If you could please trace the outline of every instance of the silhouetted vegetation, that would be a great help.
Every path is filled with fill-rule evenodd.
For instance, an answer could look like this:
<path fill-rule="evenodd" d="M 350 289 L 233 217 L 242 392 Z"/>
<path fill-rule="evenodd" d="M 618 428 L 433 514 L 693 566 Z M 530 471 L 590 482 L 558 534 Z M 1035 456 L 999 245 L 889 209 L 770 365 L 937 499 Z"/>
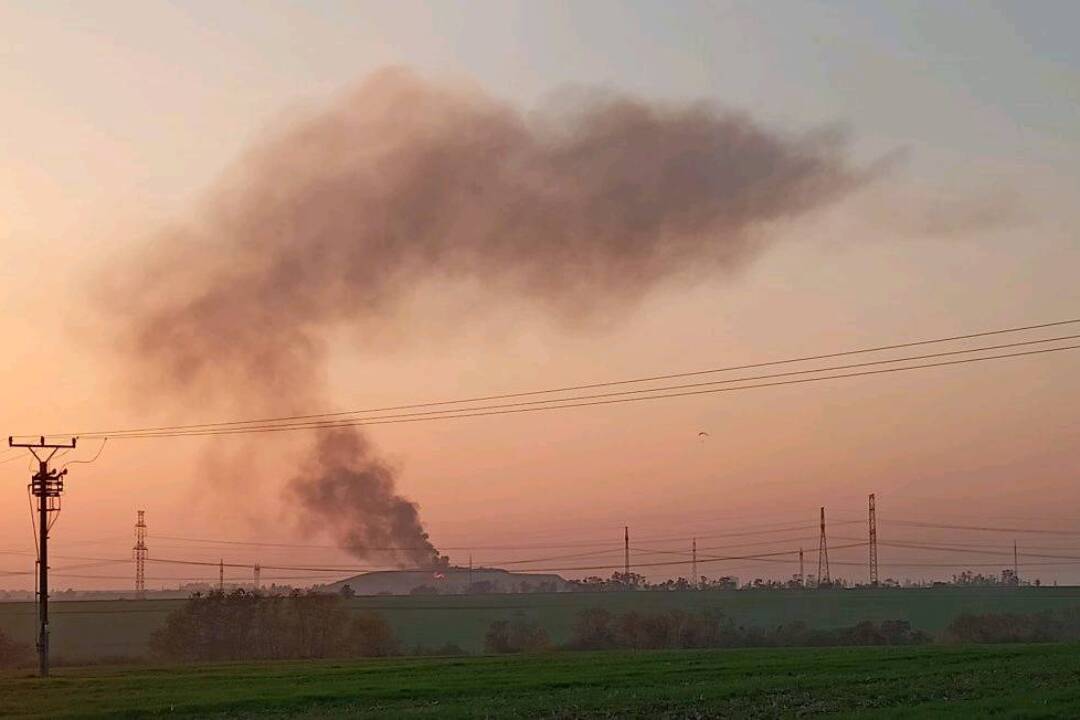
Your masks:
<path fill-rule="evenodd" d="M 620 649 L 643 650 L 755 647 L 913 645 L 929 643 L 932 639 L 929 634 L 912 628 L 907 621 L 895 620 L 878 622 L 866 621 L 844 628 L 811 630 L 803 621 L 767 628 L 737 626 L 732 619 L 720 613 L 706 612 L 700 614 L 681 611 L 657 612 L 630 611 L 616 614 L 602 608 L 589 608 L 579 614 L 566 649 L 579 650 L 605 650 Z M 491 624 L 485 638 L 485 650 L 490 653 L 508 653 L 540 650 L 549 647 L 547 634 L 535 623 L 520 617 L 512 621 L 498 621 Z"/>
<path fill-rule="evenodd" d="M 890 577 L 885 578 L 875 585 L 853 583 L 845 578 L 835 577 L 828 581 L 820 580 L 812 573 L 802 577 L 795 575 L 787 579 L 754 578 L 742 581 L 732 576 L 722 576 L 713 579 L 703 575 L 694 580 L 682 577 L 650 583 L 645 576 L 633 572 L 625 573 L 616 571 L 608 578 L 593 576 L 567 582 L 570 590 L 580 592 L 659 591 L 789 591 L 811 590 L 909 588 L 934 587 L 999 587 L 1042 586 L 1038 578 L 1021 581 L 1012 569 L 1003 569 L 999 575 L 978 573 L 966 570 L 954 575 L 949 581 L 898 580 Z"/>
<path fill-rule="evenodd" d="M 483 581 L 472 582 L 466 590 L 466 594 L 490 594 L 496 591 L 495 583 L 487 580 L 481 580 Z"/>
<path fill-rule="evenodd" d="M 520 615 L 509 621 L 500 620 L 491 623 L 485 637 L 485 652 L 499 654 L 525 652 L 537 652 L 550 649 L 551 645 L 547 632 L 535 622 Z"/>
<path fill-rule="evenodd" d="M 592 608 L 581 612 L 574 627 L 569 649 L 595 650 L 606 649 L 680 649 L 745 647 L 911 645 L 931 642 L 929 634 L 911 628 L 908 622 L 899 620 L 878 622 L 866 621 L 850 627 L 826 630 L 812 630 L 800 621 L 768 629 L 737 626 L 732 619 L 721 614 L 707 612 L 699 614 L 677 611 L 651 613 L 632 611 L 616 615 L 604 609 Z"/>
<path fill-rule="evenodd" d="M 974 614 L 966 613 L 960 615 L 946 628 L 945 637 L 948 641 L 964 643 L 1008 643 L 1013 642 L 1030 643 L 1080 641 L 1080 606 L 1053 611 L 1045 611 L 1031 614 L 1001 613 Z"/>
<path fill-rule="evenodd" d="M 978 573 L 966 570 L 958 574 L 954 574 L 950 583 L 935 583 L 935 585 L 976 586 L 1018 586 L 1023 584 L 1012 569 L 1005 569 L 998 575 Z M 1039 585 L 1037 578 L 1033 584 Z"/>
<path fill-rule="evenodd" d="M 243 590 L 228 593 L 215 591 L 205 595 L 196 595 L 168 616 L 164 627 L 153 634 L 151 641 L 152 652 L 163 658 L 188 661 L 204 661 L 250 659 L 292 659 L 384 656 L 398 653 L 398 642 L 391 627 L 378 614 L 366 613 L 354 616 L 349 613 L 340 595 L 294 592 L 285 596 L 269 596 Z"/>
<path fill-rule="evenodd" d="M 29 661 L 31 657 L 31 649 L 29 645 L 17 642 L 11 639 L 0 629 L 0 667 L 11 667 L 21 665 Z"/>
<path fill-rule="evenodd" d="M 448 642 L 438 647 L 431 647 L 423 645 L 417 645 L 411 650 L 410 654 L 416 656 L 445 657 L 466 656 L 471 654 L 456 643 Z"/>
<path fill-rule="evenodd" d="M 567 581 L 572 591 L 585 592 L 608 592 L 633 590 L 650 591 L 700 591 L 767 590 L 792 590 L 818 587 L 823 588 L 837 588 L 846 587 L 847 583 L 840 579 L 827 584 L 819 583 L 810 575 L 804 583 L 796 577 L 786 580 L 768 580 L 757 578 L 740 584 L 739 580 L 732 576 L 722 576 L 715 578 L 703 576 L 693 580 L 681 577 L 654 583 L 649 582 L 644 575 L 633 573 L 614 572 L 610 578 L 591 576 L 578 580 Z"/>

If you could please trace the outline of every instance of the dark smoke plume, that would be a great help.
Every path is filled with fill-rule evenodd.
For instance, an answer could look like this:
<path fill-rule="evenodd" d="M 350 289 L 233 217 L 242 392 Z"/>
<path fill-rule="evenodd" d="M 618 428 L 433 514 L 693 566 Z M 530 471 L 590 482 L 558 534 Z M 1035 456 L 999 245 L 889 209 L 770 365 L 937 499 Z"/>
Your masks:
<path fill-rule="evenodd" d="M 833 131 L 793 137 L 768 131 L 743 115 L 721 112 L 706 104 L 671 106 L 601 93 L 582 98 L 570 109 L 529 116 L 476 91 L 431 84 L 404 70 L 376 73 L 337 104 L 265 141 L 239 163 L 196 219 L 166 235 L 143 265 L 142 279 L 123 295 L 140 301 L 123 333 L 123 343 L 144 383 L 179 400 L 205 395 L 223 398 L 246 414 L 304 412 L 325 406 L 325 337 L 336 326 L 362 327 L 390 314 L 424 281 L 480 281 L 493 296 L 525 299 L 566 317 L 632 305 L 660 283 L 734 270 L 760 250 L 763 224 L 788 219 L 828 203 L 861 182 L 845 161 L 845 139 Z M 416 548 L 393 556 L 401 563 L 427 563 L 437 557 L 412 504 L 394 493 L 394 473 L 376 457 L 358 430 L 337 430 L 317 436 L 311 457 L 291 481 L 288 495 L 308 524 L 329 528 L 338 542 L 363 559 L 382 547 Z"/>
<path fill-rule="evenodd" d="M 360 557 L 397 557 L 414 566 L 428 566 L 439 561 L 439 555 L 424 529 L 419 517 L 418 506 L 395 493 L 394 471 L 373 455 L 368 442 L 364 436 L 350 428 L 323 430 L 317 439 L 313 455 L 290 483 L 290 490 L 306 510 L 305 522 L 316 530 L 327 529 L 343 548 Z"/>

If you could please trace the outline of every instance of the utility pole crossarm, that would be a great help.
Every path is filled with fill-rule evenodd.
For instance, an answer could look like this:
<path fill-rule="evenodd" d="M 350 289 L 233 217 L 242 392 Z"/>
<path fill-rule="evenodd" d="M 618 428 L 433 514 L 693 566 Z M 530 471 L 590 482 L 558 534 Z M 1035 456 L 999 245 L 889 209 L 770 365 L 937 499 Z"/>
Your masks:
<path fill-rule="evenodd" d="M 67 449 L 72 449 L 76 447 L 78 437 L 71 437 L 71 439 L 62 443 L 45 442 L 45 436 L 39 436 L 38 442 L 20 442 L 16 443 L 13 436 L 9 436 L 9 447 L 16 448 L 44 448 Z"/>
<path fill-rule="evenodd" d="M 10 448 L 17 448 L 28 449 L 35 457 L 40 462 L 48 462 L 57 451 L 61 449 L 72 449 L 76 448 L 78 437 L 72 437 L 68 442 L 58 443 L 46 442 L 45 436 L 39 436 L 39 442 L 15 442 L 14 436 L 9 436 L 8 440 Z M 45 450 L 47 449 L 52 451 L 44 458 L 38 454 L 37 450 Z"/>

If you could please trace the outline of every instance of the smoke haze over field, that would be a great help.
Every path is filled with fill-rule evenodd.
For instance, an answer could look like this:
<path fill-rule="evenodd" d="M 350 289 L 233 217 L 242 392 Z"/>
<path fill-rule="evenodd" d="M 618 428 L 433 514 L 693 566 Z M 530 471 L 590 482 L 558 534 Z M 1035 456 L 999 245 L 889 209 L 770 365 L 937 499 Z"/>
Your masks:
<path fill-rule="evenodd" d="M 663 282 L 695 280 L 737 269 L 763 247 L 762 223 L 790 219 L 835 200 L 861 181 L 845 160 L 845 138 L 831 131 L 793 137 L 770 132 L 746 116 L 721 112 L 705 104 L 670 106 L 604 93 L 577 96 L 575 106 L 528 116 L 477 91 L 430 83 L 402 70 L 377 72 L 330 108 L 284 129 L 249 153 L 220 185 L 212 200 L 189 220 L 158 238 L 134 285 L 121 288 L 126 302 L 121 344 L 141 387 L 177 399 L 212 396 L 242 414 L 308 412 L 325 408 L 326 335 L 338 326 L 377 324 L 425 280 L 480 280 L 494 301 L 502 296 L 523 299 L 560 315 L 605 312 L 634 304 Z M 378 457 L 358 429 L 322 430 L 287 485 L 289 502 L 305 526 L 323 528 L 358 558 L 389 557 L 401 565 L 426 565 L 438 560 L 413 504 L 394 492 L 394 471 Z"/>

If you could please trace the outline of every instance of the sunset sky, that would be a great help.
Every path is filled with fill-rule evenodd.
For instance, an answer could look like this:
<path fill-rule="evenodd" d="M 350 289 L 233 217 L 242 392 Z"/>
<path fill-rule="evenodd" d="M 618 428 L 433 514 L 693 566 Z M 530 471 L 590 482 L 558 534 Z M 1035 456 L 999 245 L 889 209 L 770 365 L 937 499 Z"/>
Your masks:
<path fill-rule="evenodd" d="M 212 2 L 8 2 L 0 3 L 0 422 L 2 435 L 86 431 L 235 419 L 206 397 L 134 396 L 131 379 L 110 345 L 115 324 L 100 301 L 107 278 L 140 270 L 131 259 L 194 217 L 241 155 L 267 134 L 323 108 L 385 66 L 403 66 L 436 83 L 473 88 L 528 113 L 574 91 L 596 87 L 672 104 L 705 100 L 786 134 L 840 125 L 850 133 L 852 167 L 874 169 L 873 178 L 842 198 L 796 219 L 759 228 L 763 250 L 741 269 L 660 287 L 600 317 L 570 323 L 527 304 L 427 283 L 418 285 L 399 314 L 370 337 L 344 329 L 329 336 L 328 403 L 309 413 L 506 393 L 751 363 L 1080 317 L 1080 45 L 1080 5 L 1068 2 L 892 3 L 550 2 L 265 2 L 258 5 Z M 817 508 L 827 506 L 838 545 L 865 536 L 866 495 L 877 493 L 881 537 L 1005 547 L 1014 541 L 1080 557 L 1080 350 L 964 366 L 623 405 L 376 427 L 369 437 L 399 470 L 398 491 L 418 503 L 431 539 L 457 562 L 487 563 L 613 548 L 594 564 L 618 566 L 624 524 L 643 547 L 684 550 L 691 535 L 715 547 L 769 540 L 770 535 L 721 538 L 765 526 L 794 528 L 773 549 L 816 548 Z M 337 550 L 214 545 L 169 537 L 325 545 L 331 538 L 301 527 L 281 495 L 293 433 L 248 438 L 113 439 L 93 464 L 71 465 L 62 513 L 52 533 L 55 565 L 78 563 L 63 556 L 127 559 L 136 509 L 147 510 L 151 556 L 289 565 L 366 565 Z M 26 502 L 27 464 L 0 450 L 0 573 L 30 570 L 34 546 Z M 882 576 L 933 578 L 998 560 L 882 547 Z M 128 565 L 56 572 L 58 587 L 127 587 Z M 921 530 L 889 521 L 1077 531 L 1074 536 Z M 732 561 L 702 566 L 704 574 L 787 577 L 791 565 Z M 865 580 L 865 547 L 835 551 L 833 575 Z M 226 482 L 206 477 L 215 456 L 236 451 L 251 459 Z M 1045 581 L 1080 582 L 1079 562 L 1030 568 Z M 149 586 L 200 573 L 155 565 Z M 87 439 L 65 460 L 93 458 L 101 441 Z M 32 588 L 32 576 L 0 576 L 0 588 Z M 593 565 L 575 558 L 541 563 L 541 569 Z M 651 580 L 687 572 L 684 566 L 646 571 Z M 1080 333 L 1075 325 L 1043 332 L 1039 337 Z M 730 554 L 764 552 L 763 543 Z M 147 298 L 129 296 L 132 311 Z"/>

